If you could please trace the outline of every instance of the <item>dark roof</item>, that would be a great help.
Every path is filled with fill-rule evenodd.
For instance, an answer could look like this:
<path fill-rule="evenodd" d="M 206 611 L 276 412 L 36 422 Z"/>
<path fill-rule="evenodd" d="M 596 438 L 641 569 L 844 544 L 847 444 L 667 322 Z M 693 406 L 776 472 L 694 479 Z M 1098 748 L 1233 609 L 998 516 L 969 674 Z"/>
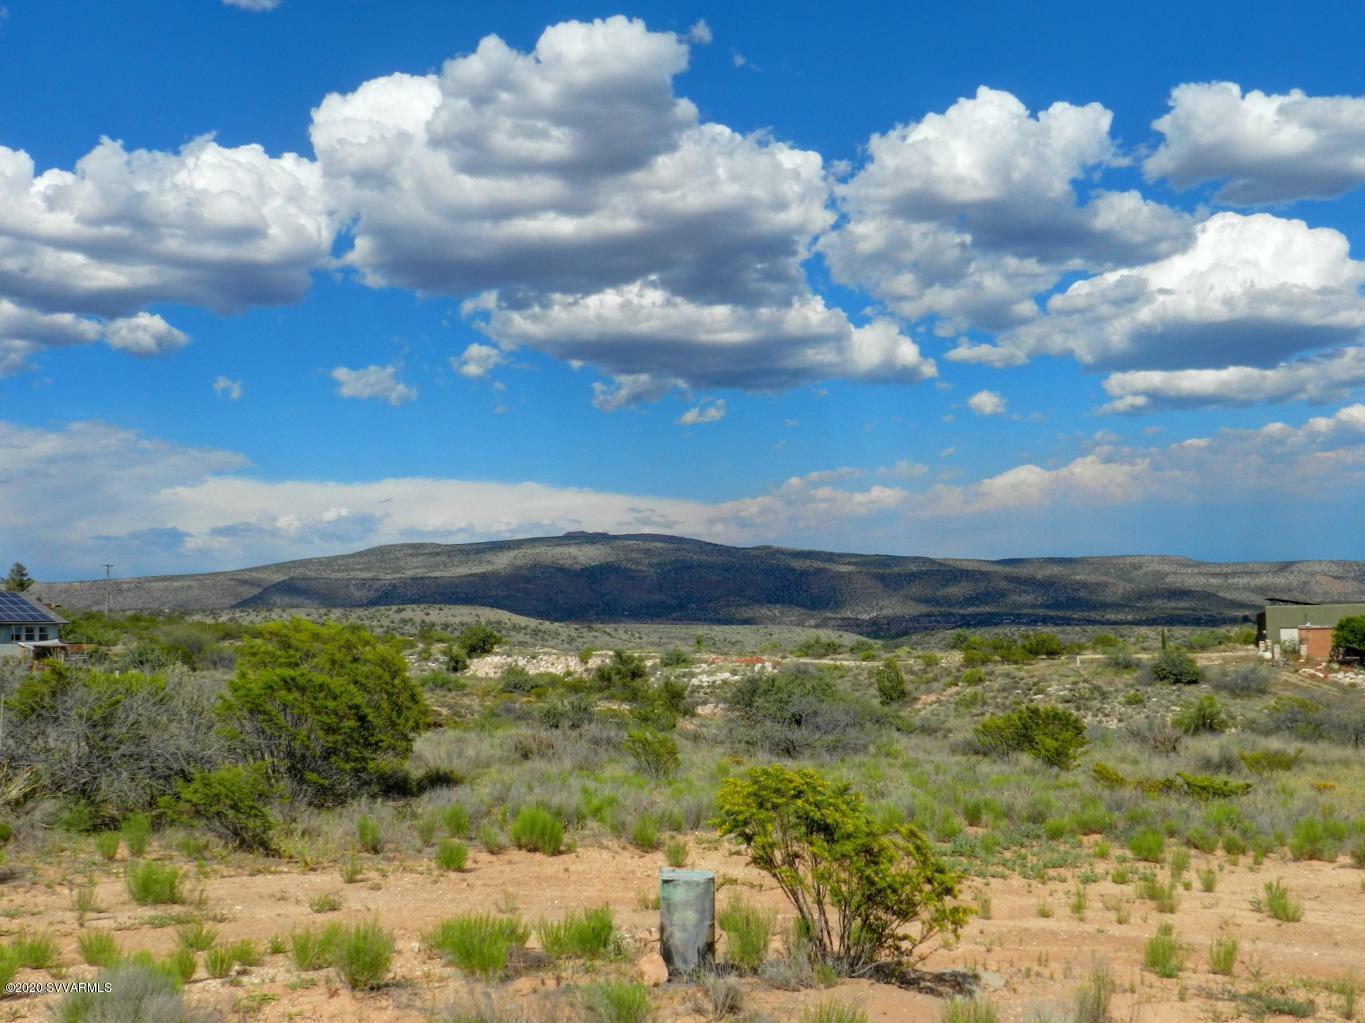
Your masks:
<path fill-rule="evenodd" d="M 65 624 L 67 622 L 39 603 L 15 592 L 0 592 L 0 623 L 9 624 Z"/>

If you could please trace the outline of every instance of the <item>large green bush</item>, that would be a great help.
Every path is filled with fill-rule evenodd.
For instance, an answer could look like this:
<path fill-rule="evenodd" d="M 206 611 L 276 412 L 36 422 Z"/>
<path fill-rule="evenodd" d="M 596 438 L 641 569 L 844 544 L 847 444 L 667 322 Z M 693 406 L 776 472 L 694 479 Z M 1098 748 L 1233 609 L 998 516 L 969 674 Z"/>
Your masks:
<path fill-rule="evenodd" d="M 847 975 L 862 975 L 884 961 L 913 962 L 923 958 L 937 938 L 957 935 L 968 912 L 955 903 L 958 878 L 935 856 L 928 842 L 912 827 L 887 828 L 879 824 L 867 810 L 861 796 L 845 784 L 833 784 L 812 771 L 772 766 L 756 768 L 723 782 L 718 797 L 719 814 L 713 823 L 721 833 L 745 845 L 752 864 L 771 876 L 796 910 L 800 928 L 817 957 Z"/>
<path fill-rule="evenodd" d="M 1051 766 L 1063 769 L 1072 769 L 1087 743 L 1083 722 L 1073 713 L 1063 708 L 1051 706 L 1026 705 L 1008 713 L 984 719 L 975 729 L 974 736 L 980 750 L 989 755 L 1004 757 L 1017 752 L 1026 753 Z"/>
<path fill-rule="evenodd" d="M 880 702 L 884 705 L 894 705 L 903 701 L 907 694 L 906 680 L 895 658 L 886 658 L 874 673 L 874 680 Z"/>
<path fill-rule="evenodd" d="M 176 667 L 164 674 L 115 673 L 56 663 L 24 679 L 5 702 L 5 763 L 12 772 L 32 771 L 47 793 L 68 799 L 77 810 L 67 818 L 89 827 L 108 826 L 130 813 L 151 809 L 159 798 L 173 794 L 177 782 L 187 779 L 194 771 L 217 768 L 228 756 L 227 743 L 216 734 L 213 708 L 219 696 L 219 683 Z"/>
<path fill-rule="evenodd" d="M 1190 655 L 1182 651 L 1174 649 L 1163 650 L 1151 663 L 1149 669 L 1152 678 L 1158 682 L 1174 684 L 1196 684 L 1201 681 L 1202 671 Z"/>
<path fill-rule="evenodd" d="M 264 764 L 255 763 L 250 765 L 231 765 L 209 772 L 200 772 L 179 787 L 181 807 L 189 815 L 197 819 L 225 841 L 238 848 L 250 851 L 270 852 L 275 848 L 273 834 L 276 823 L 268 807 L 268 802 L 278 794 L 277 788 L 268 777 Z"/>
<path fill-rule="evenodd" d="M 1349 616 L 1341 620 L 1333 629 L 1332 640 L 1333 649 L 1343 654 L 1350 653 L 1358 656 L 1365 655 L 1365 616 Z"/>
<path fill-rule="evenodd" d="M 734 744 L 773 755 L 787 757 L 848 754 L 866 749 L 876 736 L 881 714 L 876 707 L 840 690 L 828 672 L 810 665 L 794 664 L 775 672 L 755 672 L 733 684 L 723 697 L 734 713 L 729 730 Z"/>
<path fill-rule="evenodd" d="M 229 731 L 293 795 L 318 804 L 336 803 L 371 788 L 384 761 L 407 757 L 415 734 L 425 723 L 428 713 L 419 687 L 412 682 L 396 642 L 377 637 L 359 627 L 315 623 L 297 618 L 264 626 L 260 640 L 245 641 L 220 711 Z"/>

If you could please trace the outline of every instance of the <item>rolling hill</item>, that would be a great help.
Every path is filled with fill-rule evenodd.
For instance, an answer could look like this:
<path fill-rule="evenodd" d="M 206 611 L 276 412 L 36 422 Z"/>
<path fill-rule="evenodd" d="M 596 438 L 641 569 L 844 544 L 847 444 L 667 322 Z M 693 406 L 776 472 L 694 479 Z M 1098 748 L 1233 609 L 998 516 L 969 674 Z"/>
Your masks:
<path fill-rule="evenodd" d="M 565 536 L 452 545 L 426 543 L 382 546 L 350 554 L 215 573 L 115 580 L 108 593 L 112 609 L 202 611 L 229 608 L 333 608 L 422 604 L 479 605 L 553 621 L 801 625 L 834 628 L 880 637 L 958 626 L 1129 624 L 1218 625 L 1242 621 L 1270 599 L 1318 602 L 1360 600 L 1365 594 L 1365 563 L 1344 561 L 1264 563 L 1209 563 L 1174 557 L 1144 556 L 983 560 L 848 554 L 773 547 L 738 548 L 669 535 L 570 533 Z M 39 584 L 36 594 L 69 608 L 102 607 L 105 597 L 104 580 Z"/>

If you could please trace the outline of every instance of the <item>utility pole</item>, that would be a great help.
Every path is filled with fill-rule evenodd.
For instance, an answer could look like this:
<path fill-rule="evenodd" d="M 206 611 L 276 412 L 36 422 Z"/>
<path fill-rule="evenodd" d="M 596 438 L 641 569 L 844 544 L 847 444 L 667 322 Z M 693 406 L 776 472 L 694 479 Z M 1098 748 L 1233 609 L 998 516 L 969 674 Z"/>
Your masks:
<path fill-rule="evenodd" d="M 114 566 L 114 563 L 103 563 L 106 573 L 105 600 L 105 605 L 104 612 L 107 619 L 110 613 L 111 570 Z"/>

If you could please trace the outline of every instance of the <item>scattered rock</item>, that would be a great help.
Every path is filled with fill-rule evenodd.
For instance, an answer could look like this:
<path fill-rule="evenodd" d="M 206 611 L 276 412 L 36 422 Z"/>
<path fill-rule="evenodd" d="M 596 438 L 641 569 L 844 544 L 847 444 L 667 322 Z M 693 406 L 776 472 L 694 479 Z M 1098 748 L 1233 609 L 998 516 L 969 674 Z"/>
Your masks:
<path fill-rule="evenodd" d="M 636 964 L 638 976 L 642 984 L 649 987 L 661 986 L 668 981 L 668 971 L 665 963 L 661 955 L 656 952 L 645 955 Z"/>

